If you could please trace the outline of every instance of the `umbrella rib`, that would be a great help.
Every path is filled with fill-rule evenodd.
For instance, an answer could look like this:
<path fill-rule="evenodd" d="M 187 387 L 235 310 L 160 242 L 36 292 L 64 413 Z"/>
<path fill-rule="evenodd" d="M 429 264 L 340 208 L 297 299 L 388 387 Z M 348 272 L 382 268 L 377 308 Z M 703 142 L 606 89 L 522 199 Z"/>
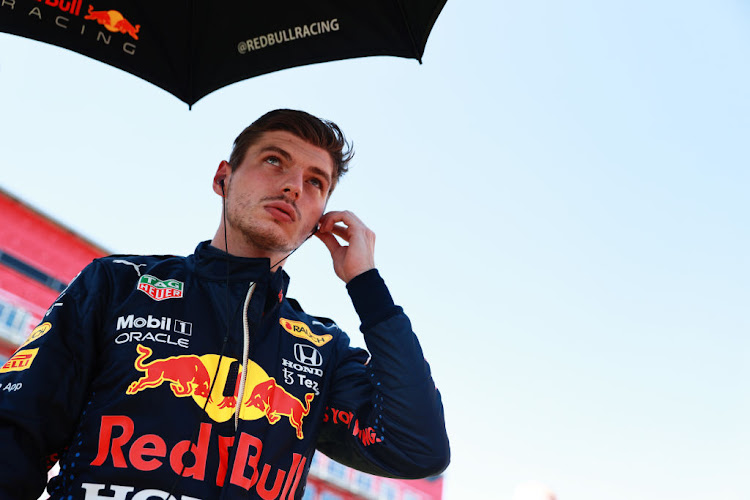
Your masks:
<path fill-rule="evenodd" d="M 397 4 L 403 20 L 406 27 L 407 31 L 412 47 L 415 58 L 418 60 L 419 64 L 422 64 L 421 55 L 418 50 L 412 31 L 404 10 L 403 5 L 401 0 L 394 0 Z"/>
<path fill-rule="evenodd" d="M 194 0 L 189 0 L 188 38 L 188 87 L 187 92 L 188 96 L 189 110 L 191 110 L 194 97 L 193 66 L 194 56 L 193 52 L 194 48 L 193 38 L 194 38 L 193 28 L 195 15 L 195 4 Z"/>

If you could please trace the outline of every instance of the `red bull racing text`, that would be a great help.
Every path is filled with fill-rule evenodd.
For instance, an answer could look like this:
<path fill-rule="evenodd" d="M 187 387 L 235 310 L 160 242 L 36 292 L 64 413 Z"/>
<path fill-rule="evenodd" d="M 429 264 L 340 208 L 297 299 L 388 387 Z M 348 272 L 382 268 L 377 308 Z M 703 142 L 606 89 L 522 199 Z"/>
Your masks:
<path fill-rule="evenodd" d="M 257 493 L 262 499 L 293 498 L 305 469 L 306 458 L 297 453 L 293 453 L 291 463 L 284 469 L 260 461 L 264 442 L 249 433 L 240 432 L 236 444 L 234 436 L 222 436 L 213 434 L 213 424 L 202 422 L 196 444 L 186 440 L 171 444 L 157 434 L 147 434 L 136 436 L 135 425 L 132 419 L 124 415 L 106 415 L 101 417 L 97 454 L 90 466 L 112 466 L 116 468 L 132 468 L 140 471 L 171 470 L 176 474 L 202 481 L 212 481 L 218 486 L 223 486 L 228 475 L 229 483 Z M 207 459 L 210 447 L 218 451 L 219 462 L 217 471 L 207 471 Z M 230 450 L 237 444 L 235 459 L 229 471 Z"/>
<path fill-rule="evenodd" d="M 0 8 L 12 15 L 17 15 L 35 19 L 41 23 L 50 23 L 70 34 L 84 37 L 98 44 L 120 46 L 122 51 L 129 55 L 135 55 L 137 47 L 135 43 L 139 38 L 140 25 L 131 23 L 120 11 L 108 10 L 95 11 L 92 5 L 88 5 L 88 14 L 81 15 L 82 0 L 38 0 L 29 8 L 23 8 L 24 3 L 17 0 L 1 0 Z M 102 26 L 103 30 L 90 30 L 93 21 Z M 115 39 L 113 44 L 113 36 L 116 32 Z"/>

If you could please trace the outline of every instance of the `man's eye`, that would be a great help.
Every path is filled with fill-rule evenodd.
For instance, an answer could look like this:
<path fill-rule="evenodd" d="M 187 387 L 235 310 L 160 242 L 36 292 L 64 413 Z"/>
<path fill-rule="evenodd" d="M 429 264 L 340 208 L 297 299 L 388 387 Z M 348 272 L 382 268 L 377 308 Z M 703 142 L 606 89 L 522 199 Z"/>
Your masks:
<path fill-rule="evenodd" d="M 271 156 L 266 159 L 266 162 L 276 166 L 280 165 L 281 162 L 279 158 L 275 156 Z"/>
<path fill-rule="evenodd" d="M 320 180 L 316 178 L 312 178 L 309 182 L 317 188 L 320 189 L 324 188 L 323 187 L 323 182 Z"/>

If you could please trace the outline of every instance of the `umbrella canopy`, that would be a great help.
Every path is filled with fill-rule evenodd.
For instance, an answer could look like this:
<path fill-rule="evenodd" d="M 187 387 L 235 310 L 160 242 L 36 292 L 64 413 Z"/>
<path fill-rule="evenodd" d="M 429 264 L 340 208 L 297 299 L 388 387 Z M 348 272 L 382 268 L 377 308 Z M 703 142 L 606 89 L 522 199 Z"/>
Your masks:
<path fill-rule="evenodd" d="M 374 55 L 390 55 L 421 60 L 430 31 L 446 0 L 277 0 L 273 1 L 185 0 L 15 0 L 0 4 L 0 31 L 34 39 L 66 48 L 127 71 L 160 87 L 190 105 L 217 89 L 244 79 L 290 67 L 335 60 Z"/>

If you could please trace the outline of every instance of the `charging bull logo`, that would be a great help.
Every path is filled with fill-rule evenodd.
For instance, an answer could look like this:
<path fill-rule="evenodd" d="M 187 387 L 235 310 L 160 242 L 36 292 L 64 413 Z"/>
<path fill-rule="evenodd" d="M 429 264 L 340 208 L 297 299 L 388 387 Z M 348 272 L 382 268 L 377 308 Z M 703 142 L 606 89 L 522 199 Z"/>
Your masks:
<path fill-rule="evenodd" d="M 205 397 L 209 397 L 210 379 L 208 372 L 199 357 L 194 355 L 175 356 L 145 363 L 146 359 L 152 355 L 153 350 L 140 344 L 136 348 L 139 354 L 134 364 L 137 370 L 144 372 L 143 376 L 135 382 L 131 383 L 126 392 L 131 395 L 148 388 L 160 386 L 165 381 L 170 382 L 170 387 L 175 396 L 183 397 L 195 394 Z"/>
<path fill-rule="evenodd" d="M 140 25 L 132 25 L 120 12 L 115 10 L 102 11 L 94 11 L 92 5 L 88 5 L 88 14 L 83 18 L 87 20 L 94 20 L 105 27 L 108 30 L 112 32 L 119 32 L 131 36 L 133 39 L 138 40 L 138 33 L 140 29 Z"/>
<path fill-rule="evenodd" d="M 251 395 L 245 405 L 249 406 L 253 406 L 263 411 L 269 422 L 274 425 L 281 417 L 280 415 L 287 416 L 291 425 L 295 428 L 298 439 L 303 439 L 302 424 L 302 418 L 310 413 L 310 403 L 314 397 L 314 393 L 307 393 L 305 396 L 306 407 L 303 406 L 300 400 L 291 395 L 282 387 L 276 384 L 275 379 L 271 378 L 270 379 L 255 386 Z"/>
<path fill-rule="evenodd" d="M 162 359 L 151 359 L 153 352 L 151 348 L 138 344 L 136 348 L 138 354 L 133 366 L 143 375 L 128 386 L 125 394 L 134 395 L 144 390 L 157 388 L 167 382 L 172 393 L 178 397 L 191 397 L 200 408 L 204 408 L 208 416 L 216 422 L 225 422 L 234 417 L 237 410 L 241 420 L 256 420 L 265 417 L 270 424 L 275 424 L 283 417 L 287 417 L 298 439 L 303 439 L 303 418 L 309 414 L 314 393 L 304 395 L 304 403 L 280 386 L 255 362 L 248 360 L 247 371 L 240 366 L 236 378 L 232 377 L 233 390 L 228 397 L 225 391 L 233 364 L 238 363 L 236 359 L 215 354 L 174 356 Z M 238 405 L 240 377 L 246 377 L 245 390 Z"/>

